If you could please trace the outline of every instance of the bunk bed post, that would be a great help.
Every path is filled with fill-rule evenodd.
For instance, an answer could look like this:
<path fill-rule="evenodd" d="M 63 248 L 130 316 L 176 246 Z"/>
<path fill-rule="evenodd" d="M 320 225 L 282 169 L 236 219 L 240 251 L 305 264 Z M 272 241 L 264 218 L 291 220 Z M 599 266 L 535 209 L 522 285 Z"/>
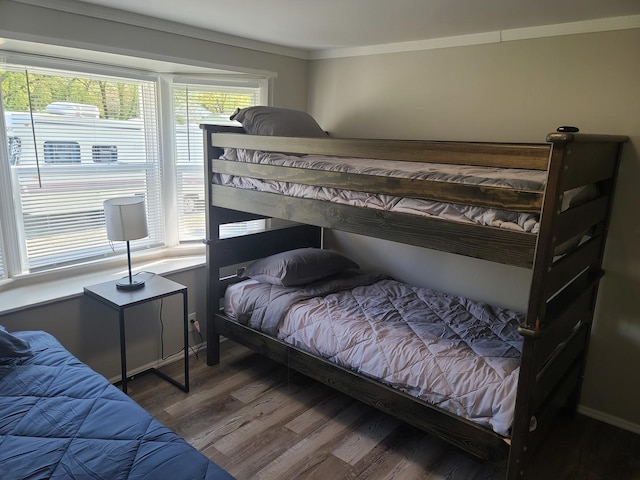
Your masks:
<path fill-rule="evenodd" d="M 206 228 L 205 226 L 206 238 L 204 242 L 206 246 L 206 263 L 207 267 L 206 282 L 206 318 L 207 330 L 206 334 L 207 354 L 207 365 L 211 366 L 219 363 L 220 349 L 220 336 L 214 327 L 214 316 L 220 309 L 219 301 L 221 288 L 220 269 L 223 265 L 222 260 L 215 250 L 220 241 L 220 231 L 221 217 L 225 216 L 225 209 L 218 208 L 213 205 L 211 191 L 214 173 L 211 164 L 212 160 L 220 157 L 223 152 L 222 148 L 215 146 L 212 141 L 212 134 L 219 132 L 244 133 L 244 128 L 234 126 L 204 124 L 200 126 L 203 131 L 204 170 L 205 188 Z"/>
<path fill-rule="evenodd" d="M 551 230 L 555 217 L 555 211 L 559 196 L 559 179 L 561 175 L 564 161 L 564 149 L 553 146 L 550 153 L 547 180 L 540 222 L 540 232 L 537 239 L 534 257 L 533 271 L 526 317 L 524 327 L 534 331 L 539 327 L 544 312 L 540 310 L 540 300 L 543 295 L 545 274 L 548 270 L 552 260 L 552 235 Z M 515 479 L 523 476 L 526 465 L 526 459 L 529 455 L 527 442 L 529 430 L 532 426 L 532 398 L 536 372 L 533 358 L 535 354 L 533 337 L 524 335 L 516 404 L 507 469 L 507 479 Z"/>
<path fill-rule="evenodd" d="M 216 153 L 211 141 L 212 126 L 201 125 L 203 132 L 204 150 L 205 206 L 207 210 L 205 231 L 206 257 L 207 272 L 206 277 L 206 325 L 207 365 L 211 366 L 219 363 L 220 359 L 220 336 L 216 333 L 213 322 L 213 317 L 217 310 L 218 296 L 211 293 L 219 291 L 219 267 L 216 268 L 215 256 L 212 251 L 214 246 L 219 241 L 219 227 L 217 219 L 212 218 L 214 208 L 212 208 L 210 190 L 213 180 L 213 173 L 209 163 Z"/>
<path fill-rule="evenodd" d="M 520 332 L 524 335 L 522 357 L 507 473 L 508 480 L 525 476 L 526 465 L 535 448 L 549 431 L 556 415 L 564 406 L 574 412 L 578 404 L 599 282 L 603 274 L 602 263 L 615 183 L 624 137 L 578 136 L 571 134 L 551 134 L 546 138 L 552 145 L 549 161 L 547 183 L 540 222 L 540 232 L 536 246 L 527 314 Z M 599 197 L 576 210 L 562 211 L 564 193 L 574 187 L 586 185 L 592 183 L 599 184 Z M 556 248 L 572 231 L 572 223 L 591 224 L 591 238 L 568 253 L 556 258 Z"/>
<path fill-rule="evenodd" d="M 200 124 L 203 131 L 203 137 L 205 193 L 206 223 L 205 231 L 206 235 L 204 242 L 206 246 L 206 260 L 207 270 L 205 291 L 207 292 L 206 299 L 206 319 L 207 329 L 206 333 L 207 355 L 207 365 L 211 366 L 219 363 L 220 351 L 220 336 L 214 328 L 214 314 L 219 311 L 219 294 L 221 287 L 219 272 L 222 265 L 220 259 L 215 250 L 220 240 L 220 216 L 223 210 L 212 206 L 211 189 L 214 173 L 210 165 L 213 159 L 217 158 L 223 153 L 223 149 L 215 146 L 211 138 L 212 134 L 218 132 L 228 132 L 239 133 L 244 132 L 242 127 Z"/>

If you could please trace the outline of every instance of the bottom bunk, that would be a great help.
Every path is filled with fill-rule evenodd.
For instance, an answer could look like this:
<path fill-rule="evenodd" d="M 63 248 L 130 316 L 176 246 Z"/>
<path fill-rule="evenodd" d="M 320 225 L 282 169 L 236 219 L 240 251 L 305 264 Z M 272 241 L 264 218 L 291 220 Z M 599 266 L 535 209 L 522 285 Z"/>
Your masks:
<path fill-rule="evenodd" d="M 243 273 L 257 280 L 248 280 L 228 286 L 224 299 L 224 313 L 216 314 L 215 327 L 217 332 L 393 415 L 444 437 L 480 458 L 495 459 L 505 455 L 514 409 L 522 339 L 518 332 L 523 315 L 463 298 L 405 284 L 381 274 L 364 272 L 352 267 L 345 258 L 331 251 L 309 248 L 285 252 L 254 263 Z"/>
<path fill-rule="evenodd" d="M 383 275 L 350 268 L 303 285 L 290 287 L 252 280 L 241 282 L 228 287 L 225 297 L 224 313 L 238 322 L 265 333 L 307 352 L 417 398 L 441 409 L 488 428 L 505 437 L 509 436 L 515 403 L 522 343 L 518 330 L 524 315 L 457 296 L 406 284 Z M 326 250 L 300 249 L 270 258 L 290 259 L 294 254 L 309 267 L 309 257 L 319 252 L 325 257 L 336 253 Z"/>
<path fill-rule="evenodd" d="M 128 396 L 74 357 L 52 336 L 44 332 L 18 332 L 11 334 L 0 327 L 0 470 L 2 479 L 49 478 L 71 479 L 78 478 L 97 478 L 110 479 L 133 478 L 229 480 L 233 477 L 155 419 Z"/>

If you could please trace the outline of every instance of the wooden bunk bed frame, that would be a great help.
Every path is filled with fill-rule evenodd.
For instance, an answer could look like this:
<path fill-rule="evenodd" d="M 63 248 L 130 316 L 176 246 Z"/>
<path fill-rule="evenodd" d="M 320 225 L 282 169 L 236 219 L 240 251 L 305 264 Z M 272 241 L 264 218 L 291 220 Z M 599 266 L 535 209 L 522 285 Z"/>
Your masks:
<path fill-rule="evenodd" d="M 208 285 L 207 362 L 211 365 L 219 362 L 219 340 L 222 335 L 441 438 L 482 459 L 507 458 L 506 478 L 523 478 L 532 453 L 552 428 L 554 419 L 562 408 L 577 409 L 599 281 L 603 274 L 602 263 L 615 182 L 621 150 L 628 137 L 620 136 L 562 133 L 549 133 L 546 144 L 513 144 L 317 138 L 264 137 L 243 134 L 242 127 L 203 126 L 205 139 Z M 322 228 L 335 229 L 532 269 L 530 293 L 524 324 L 520 328 L 523 344 L 514 421 L 510 440 L 487 429 L 242 325 L 226 317 L 219 306 L 226 286 L 239 279 L 221 274 L 224 268 L 290 249 L 310 246 L 321 247 Z M 454 184 L 241 163 L 218 159 L 224 147 L 295 153 L 547 170 L 545 192 Z M 524 233 L 491 227 L 450 222 L 414 215 L 388 212 L 217 185 L 211 180 L 214 173 L 220 173 L 474 205 L 540 213 L 540 234 Z M 219 238 L 220 225 L 259 218 L 280 218 L 304 224 L 235 238 Z M 599 185 L 600 196 L 577 207 L 560 211 L 564 191 L 594 183 Z M 559 258 L 554 254 L 556 246 L 586 231 L 592 232 L 590 239 Z"/>

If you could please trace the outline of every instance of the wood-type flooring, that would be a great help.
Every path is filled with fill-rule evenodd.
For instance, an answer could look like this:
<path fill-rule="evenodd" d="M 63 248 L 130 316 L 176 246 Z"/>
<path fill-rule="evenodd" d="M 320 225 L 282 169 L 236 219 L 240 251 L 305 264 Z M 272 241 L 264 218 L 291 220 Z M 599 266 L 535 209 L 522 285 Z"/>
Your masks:
<path fill-rule="evenodd" d="M 155 375 L 142 375 L 129 382 L 129 394 L 160 421 L 176 432 L 239 480 L 421 480 L 491 480 L 504 478 L 504 462 L 480 462 L 453 446 L 331 389 L 230 341 L 222 343 L 221 363 L 210 368 L 206 364 L 206 352 L 200 350 L 199 357 L 190 356 L 191 392 L 185 393 Z M 640 436 L 582 416 L 560 419 L 558 427 L 538 452 L 526 477 L 532 480 L 640 480 Z M 179 360 L 161 369 L 180 380 L 183 363 Z"/>

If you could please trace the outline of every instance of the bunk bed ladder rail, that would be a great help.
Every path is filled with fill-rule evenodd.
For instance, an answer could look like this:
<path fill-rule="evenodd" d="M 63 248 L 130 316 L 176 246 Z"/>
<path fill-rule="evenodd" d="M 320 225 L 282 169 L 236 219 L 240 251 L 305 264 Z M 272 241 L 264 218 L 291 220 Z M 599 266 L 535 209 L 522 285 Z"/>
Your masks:
<path fill-rule="evenodd" d="M 549 432 L 557 415 L 564 406 L 573 411 L 577 408 L 599 281 L 603 274 L 602 267 L 606 234 L 612 202 L 612 195 L 622 147 L 627 137 L 594 135 L 551 134 L 546 138 L 552 145 L 549 162 L 548 176 L 535 255 L 527 315 L 521 332 L 524 337 L 521 367 L 507 473 L 508 480 L 524 477 L 528 459 Z M 592 183 L 599 185 L 599 196 L 579 206 L 561 211 L 563 195 L 567 190 Z M 559 257 L 555 255 L 556 246 L 586 231 L 591 233 L 590 239 Z"/>

